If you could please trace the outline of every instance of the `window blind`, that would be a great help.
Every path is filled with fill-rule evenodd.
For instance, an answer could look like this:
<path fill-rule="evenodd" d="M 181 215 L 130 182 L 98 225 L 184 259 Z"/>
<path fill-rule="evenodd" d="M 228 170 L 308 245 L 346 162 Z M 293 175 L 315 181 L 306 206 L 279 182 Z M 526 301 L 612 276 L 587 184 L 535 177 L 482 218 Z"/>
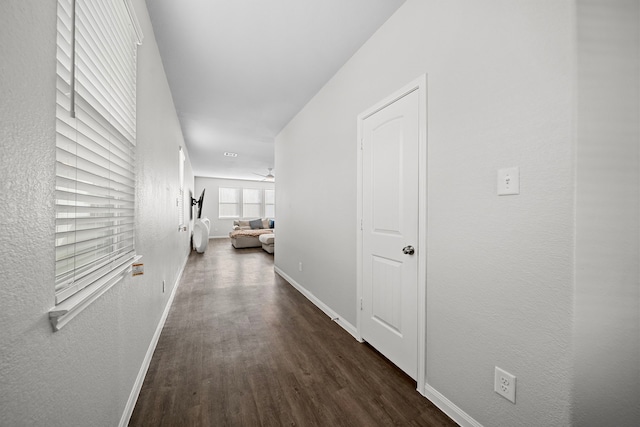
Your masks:
<path fill-rule="evenodd" d="M 134 235 L 135 189 L 136 97 L 136 45 L 139 41 L 137 22 L 132 19 L 130 5 L 124 0 L 58 0 L 57 60 L 55 226 L 55 297 L 58 304 L 91 285 L 101 286 L 119 279 L 135 258 Z"/>
<path fill-rule="evenodd" d="M 264 189 L 265 203 L 265 212 L 264 216 L 267 218 L 275 218 L 275 190 Z"/>
<path fill-rule="evenodd" d="M 180 184 L 177 204 L 178 210 L 179 223 L 178 225 L 180 230 L 185 224 L 185 220 L 184 197 L 184 173 L 185 155 L 181 146 L 179 149 L 179 180 Z"/>
<path fill-rule="evenodd" d="M 219 218 L 240 218 L 240 189 L 236 188 L 219 188 Z"/>
<path fill-rule="evenodd" d="M 246 218 L 254 218 L 262 216 L 262 190 L 256 189 L 244 188 L 242 197 L 243 203 L 242 217 Z"/>
<path fill-rule="evenodd" d="M 275 190 L 271 189 L 231 188 L 227 188 L 219 187 L 219 218 L 256 218 L 260 217 L 271 218 L 275 218 Z"/>

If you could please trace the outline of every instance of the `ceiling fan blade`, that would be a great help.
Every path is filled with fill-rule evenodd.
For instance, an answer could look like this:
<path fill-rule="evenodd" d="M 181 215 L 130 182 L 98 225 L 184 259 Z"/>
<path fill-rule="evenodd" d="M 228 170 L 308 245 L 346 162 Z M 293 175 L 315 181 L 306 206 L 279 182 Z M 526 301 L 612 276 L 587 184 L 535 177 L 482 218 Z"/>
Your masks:
<path fill-rule="evenodd" d="M 266 181 L 273 182 L 275 179 L 275 177 L 272 172 L 273 168 L 268 168 L 268 174 L 266 175 L 253 172 L 253 174 L 258 176 L 263 177 L 263 180 L 261 181 Z"/>

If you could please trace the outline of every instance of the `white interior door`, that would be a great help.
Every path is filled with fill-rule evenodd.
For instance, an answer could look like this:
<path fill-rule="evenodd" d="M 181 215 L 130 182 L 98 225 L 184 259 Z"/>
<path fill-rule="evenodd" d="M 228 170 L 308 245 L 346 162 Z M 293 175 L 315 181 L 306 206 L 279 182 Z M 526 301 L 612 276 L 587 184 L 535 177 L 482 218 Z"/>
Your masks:
<path fill-rule="evenodd" d="M 362 126 L 362 289 L 360 334 L 363 338 L 411 377 L 417 380 L 418 358 L 418 292 L 419 170 L 419 91 L 414 91 L 405 95 L 364 119 Z"/>

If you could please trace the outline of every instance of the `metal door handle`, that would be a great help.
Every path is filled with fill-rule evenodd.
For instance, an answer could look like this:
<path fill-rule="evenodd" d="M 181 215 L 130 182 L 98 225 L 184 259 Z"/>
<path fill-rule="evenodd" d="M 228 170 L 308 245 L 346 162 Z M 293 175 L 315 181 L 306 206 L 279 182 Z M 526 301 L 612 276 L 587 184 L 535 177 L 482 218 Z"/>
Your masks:
<path fill-rule="evenodd" d="M 416 252 L 415 251 L 413 247 L 414 246 L 407 246 L 402 249 L 402 250 L 404 254 L 408 255 L 412 255 Z"/>

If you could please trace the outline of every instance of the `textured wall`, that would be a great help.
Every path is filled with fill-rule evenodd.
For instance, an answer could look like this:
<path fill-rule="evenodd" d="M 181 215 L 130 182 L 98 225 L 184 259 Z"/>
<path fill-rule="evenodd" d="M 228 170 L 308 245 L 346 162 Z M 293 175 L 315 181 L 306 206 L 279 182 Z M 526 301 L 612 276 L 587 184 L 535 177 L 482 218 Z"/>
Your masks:
<path fill-rule="evenodd" d="M 201 177 L 195 177 L 195 197 L 198 198 L 204 188 L 206 190 L 202 213 L 202 217 L 207 217 L 211 222 L 211 226 L 209 234 L 210 237 L 228 237 L 233 225 L 233 219 L 218 219 L 219 207 L 219 187 L 239 188 L 274 189 L 276 184 L 269 182 L 241 180 Z"/>
<path fill-rule="evenodd" d="M 113 426 L 118 424 L 153 334 L 168 300 L 171 289 L 188 253 L 188 233 L 177 231 L 178 218 L 175 206 L 178 184 L 178 145 L 184 145 L 143 0 L 135 2 L 146 38 L 139 51 L 138 118 L 138 181 L 137 250 L 143 257 L 145 275 L 137 278 L 125 278 L 58 332 L 54 333 L 48 320 L 48 310 L 54 306 L 54 211 L 56 1 L 11 0 L 0 3 L 0 139 L 2 146 L 1 166 L 0 237 L 1 276 L 0 299 L 0 426 Z M 193 176 L 187 163 L 186 184 L 193 189 Z M 167 281 L 167 291 L 162 293 L 162 279 Z"/>
<path fill-rule="evenodd" d="M 574 61 L 572 1 L 442 1 L 408 0 L 288 125 L 276 139 L 278 238 L 276 265 L 351 323 L 356 324 L 356 115 L 420 75 L 427 72 L 428 78 L 427 383 L 485 426 L 532 426 L 569 425 L 571 418 L 571 345 L 573 298 L 573 91 Z M 493 392 L 493 372 L 496 365 L 519 377 L 516 406 Z M 521 196 L 496 196 L 496 170 L 519 165 L 521 173 Z M 298 272 L 298 261 L 304 262 L 304 272 Z"/>
<path fill-rule="evenodd" d="M 577 152 L 576 241 L 575 404 L 575 424 L 581 427 L 611 425 L 622 427 L 640 425 L 640 277 L 639 273 L 640 169 L 640 2 L 636 0 L 581 0 L 577 2 L 578 66 L 578 147 Z"/>

